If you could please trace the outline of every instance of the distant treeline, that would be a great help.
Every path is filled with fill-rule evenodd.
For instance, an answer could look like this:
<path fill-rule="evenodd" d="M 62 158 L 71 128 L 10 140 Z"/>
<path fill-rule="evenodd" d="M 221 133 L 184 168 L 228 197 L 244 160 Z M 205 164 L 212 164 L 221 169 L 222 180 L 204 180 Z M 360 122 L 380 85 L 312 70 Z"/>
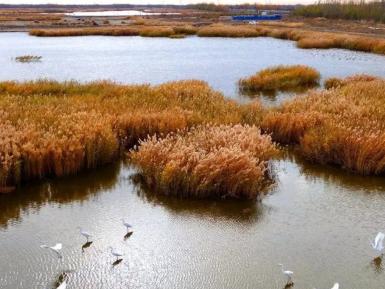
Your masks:
<path fill-rule="evenodd" d="M 249 12 L 259 10 L 292 10 L 296 7 L 293 5 L 269 5 L 251 4 L 229 5 L 221 5 L 206 3 L 197 3 L 199 4 L 179 5 L 144 5 L 122 4 L 108 4 L 104 5 L 100 4 L 91 4 L 87 5 L 83 4 L 75 5 L 43 4 L 36 5 L 32 4 L 0 4 L 0 9 L 39 9 L 48 12 L 58 12 L 67 11 L 68 9 L 75 10 L 84 9 L 111 10 L 148 9 L 150 8 L 191 9 L 209 12 L 228 13 L 236 11 L 242 11 Z"/>
<path fill-rule="evenodd" d="M 320 1 L 316 4 L 298 7 L 294 12 L 294 15 L 298 16 L 313 17 L 321 17 L 337 19 L 362 20 L 372 20 L 377 22 L 381 22 L 385 23 L 385 0 L 379 1 L 368 2 L 364 1 L 346 1 L 329 0 L 325 1 Z"/>

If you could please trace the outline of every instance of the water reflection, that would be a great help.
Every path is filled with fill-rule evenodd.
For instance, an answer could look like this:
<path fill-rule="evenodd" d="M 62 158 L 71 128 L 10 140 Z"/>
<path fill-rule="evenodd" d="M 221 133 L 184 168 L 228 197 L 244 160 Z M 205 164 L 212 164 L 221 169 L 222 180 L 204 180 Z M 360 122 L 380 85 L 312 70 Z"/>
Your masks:
<path fill-rule="evenodd" d="M 131 237 L 133 233 L 132 231 L 127 233 L 126 233 L 124 237 L 124 241 L 125 241 Z"/>
<path fill-rule="evenodd" d="M 88 241 L 90 242 L 85 242 L 87 243 L 83 244 L 81 248 L 82 248 L 82 252 L 84 253 L 87 248 L 91 247 L 91 246 L 93 242 L 92 241 Z"/>
<path fill-rule="evenodd" d="M 252 224 L 261 221 L 268 207 L 260 202 L 249 200 L 216 200 L 204 199 L 202 200 L 178 198 L 179 197 L 161 195 L 155 193 L 145 186 L 139 175 L 135 174 L 131 178 L 137 187 L 137 194 L 141 199 L 154 205 L 155 206 L 162 206 L 174 214 L 183 215 L 192 215 L 200 218 L 223 219 Z"/>
<path fill-rule="evenodd" d="M 383 255 L 382 255 L 380 256 L 379 256 L 373 259 L 370 264 L 372 268 L 373 268 L 375 273 L 380 274 L 383 272 L 383 263 L 382 265 L 383 259 Z"/>
<path fill-rule="evenodd" d="M 31 211 L 35 211 L 48 203 L 66 204 L 72 202 L 84 202 L 95 196 L 100 192 L 112 189 L 116 186 L 121 165 L 120 163 L 90 172 L 83 173 L 75 177 L 71 177 L 51 180 L 41 184 L 36 183 L 30 185 L 26 185 L 20 188 L 15 193 L 4 195 L 0 195 L 0 228 L 6 228 L 10 221 L 17 221 L 25 214 Z"/>
<path fill-rule="evenodd" d="M 275 106 L 279 105 L 285 101 L 293 98 L 294 96 L 304 94 L 310 90 L 318 88 L 320 86 L 316 85 L 318 86 L 298 87 L 300 88 L 281 90 L 283 91 L 277 90 L 266 90 L 258 92 L 242 89 L 238 86 L 238 94 L 243 98 L 247 100 L 252 100 L 259 99 L 263 105 L 268 106 Z"/>
<path fill-rule="evenodd" d="M 346 189 L 355 190 L 363 190 L 367 193 L 379 192 L 384 194 L 385 188 L 385 178 L 378 176 L 363 176 L 345 171 L 340 168 L 328 165 L 315 164 L 306 160 L 297 152 L 293 148 L 289 148 L 284 152 L 283 161 L 289 161 L 295 163 L 298 167 L 302 175 L 308 180 L 314 182 L 318 179 L 320 179 L 329 184 L 333 184 L 338 187 L 342 187 Z"/>

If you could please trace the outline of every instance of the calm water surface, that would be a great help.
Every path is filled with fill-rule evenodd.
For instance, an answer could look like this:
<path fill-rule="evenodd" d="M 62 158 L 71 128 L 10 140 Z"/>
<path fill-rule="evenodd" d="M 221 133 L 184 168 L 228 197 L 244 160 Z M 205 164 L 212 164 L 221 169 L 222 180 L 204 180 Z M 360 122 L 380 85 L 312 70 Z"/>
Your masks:
<path fill-rule="evenodd" d="M 31 37 L 24 33 L 0 33 L 0 80 L 27 80 L 45 78 L 60 80 L 72 80 L 87 81 L 105 79 L 109 79 L 125 83 L 150 83 L 157 84 L 168 81 L 187 79 L 198 79 L 207 81 L 212 87 L 223 92 L 228 97 L 243 99 L 238 93 L 237 83 L 240 78 L 249 76 L 268 66 L 283 64 L 304 64 L 312 66 L 320 71 L 324 78 L 335 76 L 346 76 L 358 73 L 365 73 L 385 77 L 385 56 L 336 49 L 328 50 L 309 50 L 297 49 L 294 42 L 268 38 L 240 39 L 206 38 L 191 37 L 183 39 L 128 37 L 106 37 L 100 36 L 78 37 L 48 38 Z M 25 54 L 39 55 L 43 57 L 43 62 L 27 64 L 14 62 L 13 58 Z M 269 97 L 266 101 L 275 101 L 274 97 Z"/>
<path fill-rule="evenodd" d="M 133 181 L 134 170 L 125 164 L 118 164 L 74 177 L 47 181 L 22 187 L 15 195 L 0 195 L 0 289 L 54 288 L 55 282 L 61 273 L 69 271 L 69 288 L 111 289 L 128 288 L 224 288 L 283 289 L 285 282 L 276 263 L 282 263 L 295 273 L 294 281 L 296 289 L 329 288 L 338 281 L 343 289 L 385 289 L 384 264 L 371 262 L 375 256 L 368 242 L 379 230 L 385 231 L 385 178 L 364 178 L 350 175 L 328 167 L 311 166 L 290 155 L 275 163 L 277 184 L 261 204 L 250 202 L 193 201 L 159 197 L 142 190 Z M 321 51 L 296 49 L 291 42 L 269 39 L 202 39 L 193 37 L 180 41 L 165 39 L 92 37 L 80 38 L 34 38 L 18 33 L 0 33 L 0 80 L 41 78 L 89 80 L 104 78 L 130 83 L 135 82 L 158 83 L 169 80 L 191 78 L 204 79 L 230 97 L 238 97 L 235 84 L 237 80 L 271 64 L 292 63 L 304 63 L 314 66 L 326 76 L 342 76 L 361 72 L 385 76 L 385 57 L 337 50 Z M 13 62 L 11 58 L 23 54 L 38 54 L 44 57 L 43 63 L 25 65 Z M 53 245 L 58 242 L 63 242 L 63 259 L 59 260 L 50 251 L 39 248 L 41 244 Z M 75 229 L 80 225 L 94 234 L 93 245 L 82 250 L 85 241 Z M 107 249 L 111 245 L 125 253 L 124 260 L 116 266 Z M 125 229 L 119 220 L 125 216 L 134 226 L 134 234 L 125 240 Z"/>

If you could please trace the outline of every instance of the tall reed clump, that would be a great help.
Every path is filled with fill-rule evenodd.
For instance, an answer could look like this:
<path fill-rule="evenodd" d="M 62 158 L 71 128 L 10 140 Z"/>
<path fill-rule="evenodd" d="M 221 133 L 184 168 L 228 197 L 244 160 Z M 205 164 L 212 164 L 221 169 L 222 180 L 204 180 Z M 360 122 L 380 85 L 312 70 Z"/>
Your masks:
<path fill-rule="evenodd" d="M 354 172 L 364 175 L 385 175 L 385 80 L 380 79 L 369 81 L 351 81 L 342 86 L 332 89 L 319 92 L 314 91 L 305 96 L 300 96 L 284 104 L 275 111 L 268 112 L 262 123 L 263 130 L 272 134 L 273 139 L 282 143 L 290 143 L 297 144 L 300 152 L 309 160 L 324 164 L 333 164 Z"/>
<path fill-rule="evenodd" d="M 29 34 L 33 36 L 44 37 L 59 37 L 82 36 L 94 36 L 98 35 L 103 36 L 135 36 L 139 35 L 139 29 L 135 27 L 101 27 L 99 28 L 67 28 L 61 29 L 63 28 L 57 29 L 59 28 L 51 29 L 33 29 L 29 31 Z"/>
<path fill-rule="evenodd" d="M 227 198 L 254 199 L 262 195 L 263 191 L 270 182 L 271 176 L 269 161 L 278 151 L 269 136 L 261 134 L 260 129 L 254 126 L 230 125 L 213 126 L 207 125 L 197 127 L 180 134 L 170 134 L 164 138 L 151 137 L 141 142 L 139 148 L 131 151 L 131 158 L 134 164 L 138 167 L 145 184 L 158 193 L 183 197 L 210 198 Z"/>
<path fill-rule="evenodd" d="M 226 99 L 221 93 L 213 91 L 205 82 L 191 80 L 167 83 L 158 86 L 140 85 L 120 85 L 109 82 L 95 82 L 83 84 L 72 82 L 39 81 L 33 82 L 0 82 L 0 187 L 14 186 L 32 179 L 38 179 L 47 176 L 60 176 L 77 173 L 82 170 L 93 168 L 115 160 L 126 149 L 130 148 L 149 135 L 167 133 L 206 123 L 221 124 L 239 123 L 254 120 L 255 116 L 236 103 Z M 260 108 L 256 107 L 255 114 L 257 115 Z"/>
<path fill-rule="evenodd" d="M 145 37 L 177 37 L 183 35 L 191 35 L 196 34 L 200 37 L 227 37 L 231 38 L 262 37 L 271 37 L 281 39 L 297 41 L 297 47 L 306 49 L 313 48 L 324 49 L 333 48 L 337 48 L 381 54 L 385 55 L 385 40 L 380 38 L 357 36 L 339 33 L 316 32 L 293 28 L 282 28 L 263 25 L 256 27 L 249 25 L 233 25 L 217 24 L 208 26 L 198 29 L 189 25 L 173 27 L 160 22 L 161 25 L 136 25 L 125 27 L 109 27 L 87 28 L 43 29 L 34 29 L 30 30 L 29 34 L 34 36 L 47 37 L 100 35 L 105 36 L 135 36 L 139 35 Z"/>
<path fill-rule="evenodd" d="M 362 74 L 358 75 L 354 75 L 343 79 L 344 78 L 334 78 L 336 77 L 329 78 L 324 81 L 324 87 L 327 89 L 338 88 L 344 86 L 345 86 L 351 83 L 356 82 L 370 81 L 379 80 L 379 78 L 374 76 Z"/>
<path fill-rule="evenodd" d="M 284 66 L 283 65 L 265 69 L 250 77 L 239 80 L 239 85 L 241 90 L 251 92 L 286 90 L 298 89 L 306 87 L 312 87 L 319 84 L 320 76 L 319 72 L 313 68 L 302 65 Z"/>
<path fill-rule="evenodd" d="M 143 37 L 169 37 L 175 34 L 173 28 L 169 27 L 147 27 L 140 30 L 139 35 Z"/>
<path fill-rule="evenodd" d="M 198 30 L 197 35 L 200 37 L 245 37 L 243 38 L 250 37 L 256 37 L 261 36 L 261 33 L 255 27 L 251 26 L 239 25 L 240 26 L 226 25 L 214 25 L 210 26 L 204 27 Z"/>

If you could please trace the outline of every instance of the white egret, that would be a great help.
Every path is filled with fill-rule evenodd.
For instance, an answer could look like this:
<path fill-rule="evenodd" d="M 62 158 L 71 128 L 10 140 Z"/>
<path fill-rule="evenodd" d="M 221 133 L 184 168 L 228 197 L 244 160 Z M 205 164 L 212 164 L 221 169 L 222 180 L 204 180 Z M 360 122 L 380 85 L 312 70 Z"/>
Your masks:
<path fill-rule="evenodd" d="M 122 222 L 125 227 L 126 227 L 127 231 L 127 232 L 132 231 L 132 226 L 123 219 L 121 219 Z"/>
<path fill-rule="evenodd" d="M 110 246 L 111 247 L 107 247 L 109 248 L 112 255 L 117 258 L 117 260 L 124 255 L 124 254 L 116 250 Z"/>
<path fill-rule="evenodd" d="M 374 240 L 375 241 L 370 241 L 372 248 L 380 253 L 383 251 L 384 247 L 383 243 L 385 238 L 385 234 L 381 232 L 379 232 L 376 236 Z"/>
<path fill-rule="evenodd" d="M 49 249 L 55 252 L 59 257 L 60 259 L 62 256 L 60 252 L 58 252 L 62 249 L 62 245 L 61 243 L 57 243 L 56 245 L 51 247 L 46 245 L 42 245 L 39 247 Z"/>
<path fill-rule="evenodd" d="M 57 288 L 58 289 L 66 289 L 67 287 L 67 283 L 65 279 Z"/>
<path fill-rule="evenodd" d="M 335 283 L 333 287 L 330 289 L 339 289 L 339 283 Z"/>
<path fill-rule="evenodd" d="M 282 273 L 287 277 L 287 284 L 291 284 L 292 282 L 292 277 L 294 273 L 292 271 L 284 270 L 283 264 L 278 264 L 281 268 Z"/>
<path fill-rule="evenodd" d="M 87 243 L 89 242 L 89 238 L 93 237 L 92 236 L 91 234 L 86 231 L 84 231 L 81 227 L 77 227 L 77 228 L 80 232 L 80 234 L 86 238 Z"/>

